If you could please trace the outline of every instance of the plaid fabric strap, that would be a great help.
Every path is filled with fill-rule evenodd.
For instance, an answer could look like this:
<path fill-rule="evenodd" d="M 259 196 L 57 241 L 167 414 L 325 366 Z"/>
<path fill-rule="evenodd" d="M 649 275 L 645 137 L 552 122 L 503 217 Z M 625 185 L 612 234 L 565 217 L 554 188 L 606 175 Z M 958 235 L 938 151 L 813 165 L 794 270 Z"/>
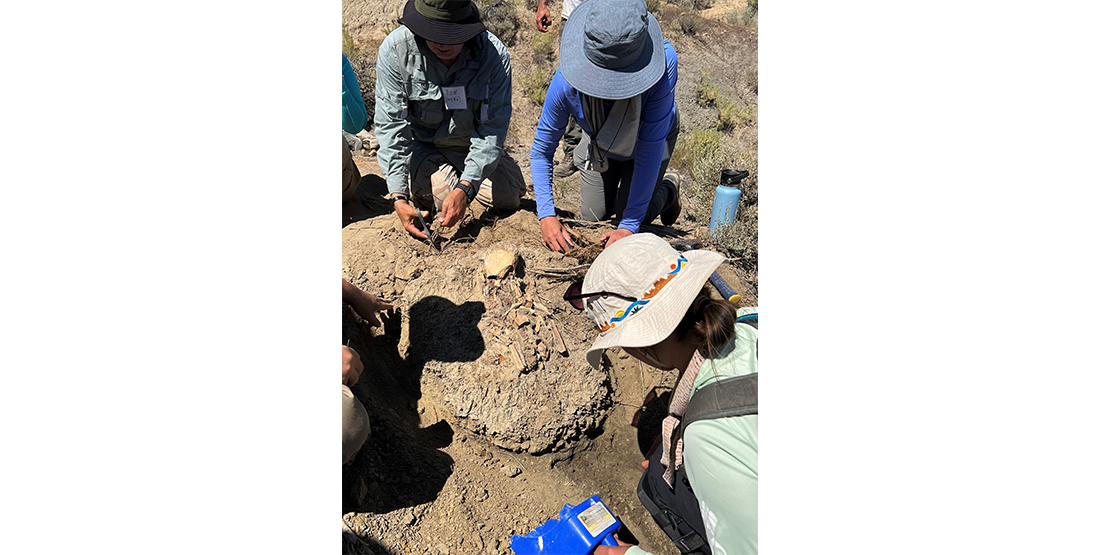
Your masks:
<path fill-rule="evenodd" d="M 682 466 L 683 462 L 682 448 L 683 450 L 682 431 L 679 427 L 680 419 L 686 410 L 697 373 L 705 359 L 700 353 L 696 351 L 678 384 L 670 403 L 669 414 L 662 422 L 662 453 L 661 462 L 665 467 L 663 478 L 672 487 L 673 472 Z M 669 463 L 672 459 L 676 460 L 674 466 Z M 675 443 L 675 450 L 671 449 Z"/>

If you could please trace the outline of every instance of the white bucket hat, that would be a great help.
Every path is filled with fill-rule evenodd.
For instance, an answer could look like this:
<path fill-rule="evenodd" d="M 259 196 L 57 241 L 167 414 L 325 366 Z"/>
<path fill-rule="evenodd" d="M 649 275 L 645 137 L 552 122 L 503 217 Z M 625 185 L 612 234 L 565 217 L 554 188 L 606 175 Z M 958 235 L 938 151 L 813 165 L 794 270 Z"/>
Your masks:
<path fill-rule="evenodd" d="M 709 277 L 726 258 L 712 251 L 694 250 L 680 253 L 662 239 L 651 233 L 629 235 L 608 247 L 595 259 L 586 275 L 581 290 L 582 294 L 608 292 L 614 295 L 596 295 L 584 298 L 585 312 L 596 324 L 599 334 L 586 353 L 587 361 L 598 370 L 603 351 L 611 346 L 644 347 L 654 345 L 668 337 L 681 321 Z M 635 297 L 634 301 L 619 298 L 615 295 Z"/>

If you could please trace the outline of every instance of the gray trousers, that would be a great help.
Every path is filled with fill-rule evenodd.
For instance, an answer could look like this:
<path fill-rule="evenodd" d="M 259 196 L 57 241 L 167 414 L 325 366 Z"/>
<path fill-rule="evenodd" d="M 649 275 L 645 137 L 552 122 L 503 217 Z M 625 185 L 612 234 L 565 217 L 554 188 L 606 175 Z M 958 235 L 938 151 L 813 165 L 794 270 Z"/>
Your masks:
<path fill-rule="evenodd" d="M 634 160 L 619 161 L 608 159 L 608 170 L 602 173 L 591 170 L 580 169 L 581 177 L 581 192 L 580 219 L 587 221 L 605 221 L 616 215 L 621 217 L 627 203 L 634 171 Z M 670 182 L 663 179 L 679 133 L 679 116 L 677 112 L 666 141 L 666 153 L 661 162 L 653 192 L 643 223 L 650 223 L 671 206 L 675 199 L 675 186 Z"/>

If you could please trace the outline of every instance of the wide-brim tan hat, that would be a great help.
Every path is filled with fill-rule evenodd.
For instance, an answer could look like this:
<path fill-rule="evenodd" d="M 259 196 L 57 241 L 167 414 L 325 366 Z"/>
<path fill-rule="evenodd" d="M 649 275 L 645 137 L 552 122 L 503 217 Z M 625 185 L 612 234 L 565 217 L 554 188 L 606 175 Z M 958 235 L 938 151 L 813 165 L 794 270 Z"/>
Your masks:
<path fill-rule="evenodd" d="M 712 273 L 727 258 L 713 251 L 695 250 L 680 253 L 662 239 L 652 234 L 644 233 L 631 235 L 612 244 L 595 259 L 585 277 L 581 294 L 605 292 L 636 298 L 634 302 L 610 295 L 596 295 L 585 299 L 585 313 L 596 323 L 598 335 L 586 354 L 587 361 L 595 368 L 599 368 L 603 350 L 613 347 L 644 347 L 654 345 L 666 339 L 678 325 Z"/>

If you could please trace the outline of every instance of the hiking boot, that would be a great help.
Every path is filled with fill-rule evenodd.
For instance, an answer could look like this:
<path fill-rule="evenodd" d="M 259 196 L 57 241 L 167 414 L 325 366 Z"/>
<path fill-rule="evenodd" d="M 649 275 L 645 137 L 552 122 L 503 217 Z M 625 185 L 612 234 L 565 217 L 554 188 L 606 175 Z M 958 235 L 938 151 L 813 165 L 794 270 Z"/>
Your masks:
<path fill-rule="evenodd" d="M 568 156 L 556 166 L 553 172 L 554 176 L 562 178 L 568 177 L 577 171 L 577 169 L 574 165 L 573 160 L 571 156 Z"/>
<path fill-rule="evenodd" d="M 664 176 L 664 180 L 669 182 L 672 186 L 673 192 L 673 202 L 665 211 L 660 214 L 660 218 L 663 224 L 667 226 L 673 225 L 676 221 L 681 212 L 682 207 L 679 190 L 680 184 L 680 177 L 678 173 L 674 171 L 667 171 Z"/>

